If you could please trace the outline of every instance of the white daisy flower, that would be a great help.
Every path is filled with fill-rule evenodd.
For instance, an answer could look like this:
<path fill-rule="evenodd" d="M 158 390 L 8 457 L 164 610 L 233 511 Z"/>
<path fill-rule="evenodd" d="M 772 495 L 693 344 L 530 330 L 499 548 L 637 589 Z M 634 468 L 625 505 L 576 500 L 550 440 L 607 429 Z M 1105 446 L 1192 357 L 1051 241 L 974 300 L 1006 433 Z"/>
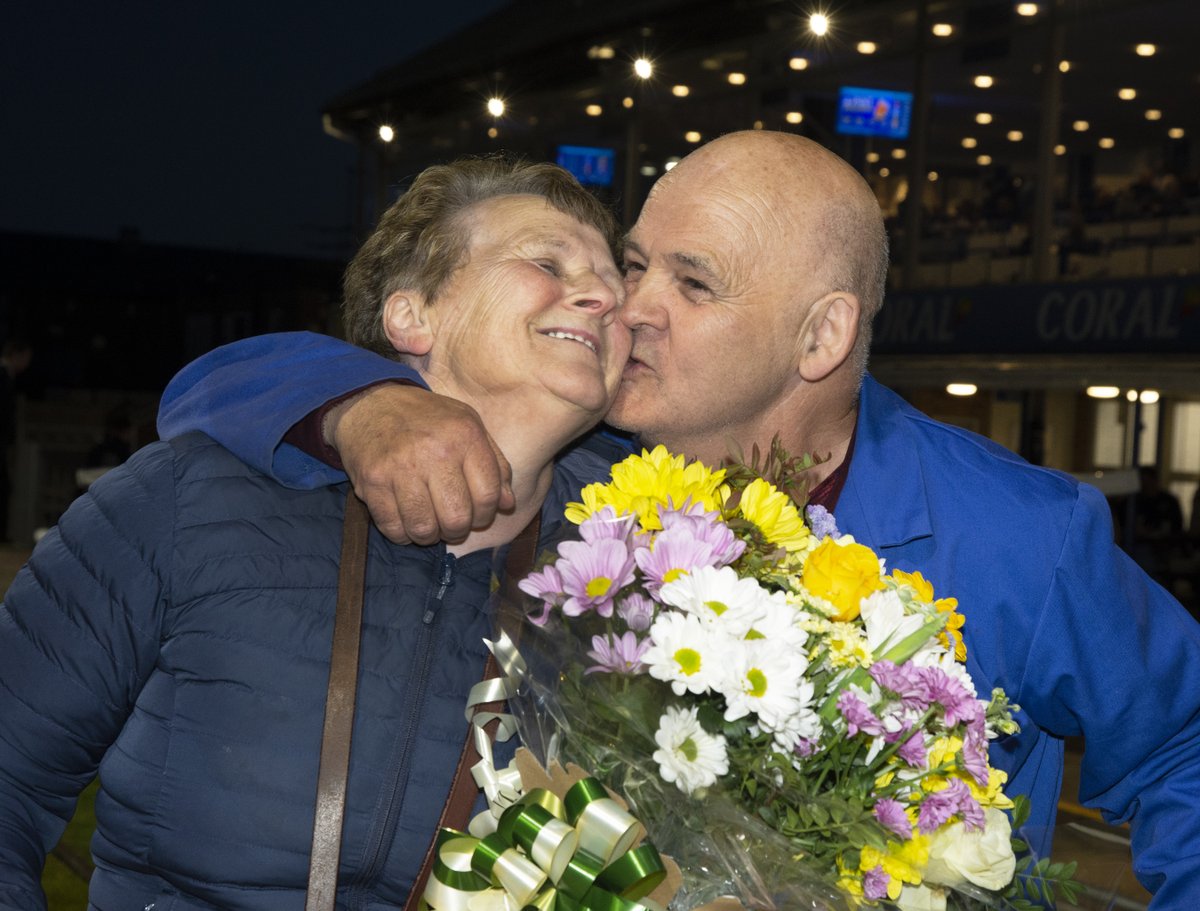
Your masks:
<path fill-rule="evenodd" d="M 805 647 L 809 639 L 809 633 L 802 624 L 808 615 L 797 610 L 782 593 L 769 593 L 764 591 L 763 596 L 760 600 L 761 617 L 755 620 L 747 636 L 752 640 L 765 640 L 775 647 L 789 652 L 798 659 L 802 660 L 805 654 Z"/>
<path fill-rule="evenodd" d="M 668 707 L 660 720 L 654 739 L 660 748 L 654 752 L 653 758 L 659 765 L 659 773 L 665 781 L 673 783 L 683 792 L 690 795 L 698 789 L 710 786 L 721 776 L 729 772 L 725 738 L 705 733 L 698 720 L 698 713 L 695 707 L 684 708 Z"/>
<path fill-rule="evenodd" d="M 652 644 L 641 658 L 652 677 L 670 683 L 675 694 L 680 696 L 687 692 L 701 694 L 710 691 L 720 672 L 723 646 L 727 643 L 727 637 L 719 637 L 696 615 L 665 611 L 657 617 L 650 628 L 649 635 Z"/>
<path fill-rule="evenodd" d="M 770 595 L 753 579 L 739 577 L 736 571 L 729 567 L 702 566 L 695 569 L 690 573 L 662 586 L 658 596 L 662 602 L 699 617 L 713 626 L 718 626 L 732 636 L 740 638 L 762 617 L 764 610 L 761 602 Z"/>
<path fill-rule="evenodd" d="M 804 675 L 808 663 L 802 654 L 771 645 L 770 640 L 753 640 L 726 656 L 727 673 L 721 682 L 720 689 L 727 702 L 725 720 L 732 721 L 753 713 L 764 730 L 774 731 L 785 726 L 787 719 L 798 714 L 802 708 Z M 808 686 L 808 693 L 811 700 L 812 687 Z"/>

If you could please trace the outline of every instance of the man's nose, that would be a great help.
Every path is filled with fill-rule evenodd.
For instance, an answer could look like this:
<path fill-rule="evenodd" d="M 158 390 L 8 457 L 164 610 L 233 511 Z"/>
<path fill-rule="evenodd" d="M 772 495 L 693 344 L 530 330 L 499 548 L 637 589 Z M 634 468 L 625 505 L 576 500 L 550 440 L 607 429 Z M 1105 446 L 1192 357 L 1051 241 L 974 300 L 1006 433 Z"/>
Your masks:
<path fill-rule="evenodd" d="M 647 326 L 664 330 L 667 324 L 667 311 L 660 303 L 662 289 L 655 289 L 652 281 L 648 281 L 648 276 L 643 276 L 639 281 L 626 286 L 625 300 L 618 312 L 618 319 L 631 329 Z"/>

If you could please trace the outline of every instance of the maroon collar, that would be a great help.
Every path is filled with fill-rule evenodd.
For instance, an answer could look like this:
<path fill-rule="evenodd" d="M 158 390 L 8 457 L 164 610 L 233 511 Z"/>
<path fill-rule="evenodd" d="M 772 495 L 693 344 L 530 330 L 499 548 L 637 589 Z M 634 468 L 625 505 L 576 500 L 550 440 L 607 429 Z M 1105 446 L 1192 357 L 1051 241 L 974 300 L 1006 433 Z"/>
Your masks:
<path fill-rule="evenodd" d="M 854 449 L 857 427 L 856 423 L 844 458 L 834 471 L 809 492 L 807 505 L 818 505 L 823 507 L 831 513 L 835 513 L 837 503 L 846 482 Z"/>

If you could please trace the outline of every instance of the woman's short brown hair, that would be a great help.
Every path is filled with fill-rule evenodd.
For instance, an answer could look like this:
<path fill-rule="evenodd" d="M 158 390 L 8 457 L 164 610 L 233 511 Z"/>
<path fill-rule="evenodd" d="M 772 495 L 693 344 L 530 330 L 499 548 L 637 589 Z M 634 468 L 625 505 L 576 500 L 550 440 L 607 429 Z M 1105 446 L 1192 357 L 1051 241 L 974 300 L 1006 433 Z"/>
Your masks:
<path fill-rule="evenodd" d="M 462 261 L 471 237 L 465 216 L 473 206 L 490 199 L 510 195 L 542 196 L 555 209 L 599 230 L 611 249 L 615 249 L 619 232 L 612 213 L 568 172 L 550 163 L 533 163 L 500 156 L 468 158 L 422 170 L 404 194 L 385 212 L 376 228 L 347 267 L 343 281 L 343 314 L 345 330 L 350 342 L 392 358 L 397 354 L 382 330 L 382 305 L 395 290 L 413 289 L 432 302 Z"/>

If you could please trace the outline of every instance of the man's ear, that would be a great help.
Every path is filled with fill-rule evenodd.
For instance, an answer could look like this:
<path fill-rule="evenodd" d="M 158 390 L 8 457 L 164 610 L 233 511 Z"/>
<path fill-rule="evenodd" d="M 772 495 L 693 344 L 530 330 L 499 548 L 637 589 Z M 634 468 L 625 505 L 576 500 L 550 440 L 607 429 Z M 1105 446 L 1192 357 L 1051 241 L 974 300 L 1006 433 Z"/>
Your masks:
<path fill-rule="evenodd" d="M 429 318 L 428 308 L 422 294 L 413 291 L 402 290 L 391 293 L 384 303 L 382 315 L 384 333 L 398 353 L 422 357 L 428 354 L 433 344 L 434 334 Z"/>
<path fill-rule="evenodd" d="M 845 362 L 853 350 L 857 337 L 860 312 L 860 302 L 855 294 L 836 290 L 822 297 L 810 307 L 800 334 L 801 348 L 798 353 L 797 366 L 801 378 L 809 383 L 824 379 Z"/>

